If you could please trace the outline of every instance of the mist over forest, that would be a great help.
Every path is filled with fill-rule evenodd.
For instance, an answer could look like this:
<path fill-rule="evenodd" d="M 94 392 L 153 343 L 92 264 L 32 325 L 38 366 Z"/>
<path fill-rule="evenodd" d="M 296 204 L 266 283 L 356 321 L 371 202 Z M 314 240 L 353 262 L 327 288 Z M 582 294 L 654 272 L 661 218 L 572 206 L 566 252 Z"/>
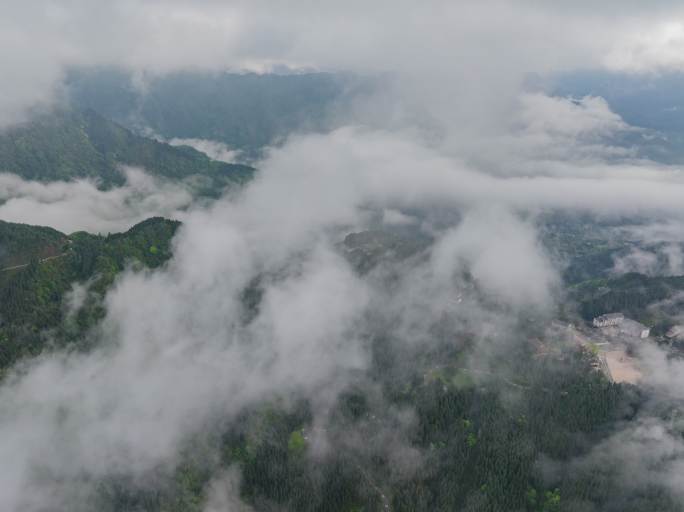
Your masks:
<path fill-rule="evenodd" d="M 34 2 L 6 1 L 0 17 L 0 500 L 0 510 L 11 512 L 329 512 L 417 511 L 614 512 L 684 511 L 684 10 L 676 1 L 551 4 L 534 0 L 476 2 L 310 2 L 153 0 Z"/>

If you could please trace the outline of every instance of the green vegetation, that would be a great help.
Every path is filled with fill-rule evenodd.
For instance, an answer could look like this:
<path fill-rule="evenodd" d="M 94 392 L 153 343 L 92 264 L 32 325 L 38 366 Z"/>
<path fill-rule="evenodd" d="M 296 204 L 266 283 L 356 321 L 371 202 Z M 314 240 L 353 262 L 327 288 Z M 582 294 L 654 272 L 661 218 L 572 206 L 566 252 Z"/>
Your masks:
<path fill-rule="evenodd" d="M 571 289 L 571 297 L 577 302 L 580 315 L 588 321 L 599 315 L 616 312 L 620 312 L 647 325 L 659 327 L 656 332 L 667 330 L 669 322 L 666 308 L 662 309 L 652 308 L 654 304 L 672 298 L 684 289 L 684 276 L 667 277 L 663 276 L 651 277 L 636 273 L 628 273 L 614 278 L 593 280 L 583 283 Z"/>
<path fill-rule="evenodd" d="M 506 400 L 499 387 L 506 383 L 488 381 L 470 389 L 445 388 L 438 379 L 425 382 L 418 367 L 399 382 L 377 367 L 366 377 L 383 389 L 383 400 L 360 384 L 339 395 L 323 435 L 330 446 L 322 453 L 307 457 L 304 432 L 315 432 L 310 404 L 306 400 L 290 404 L 273 402 L 244 410 L 229 426 L 213 449 L 222 453 L 222 467 L 238 466 L 243 476 L 240 492 L 242 499 L 257 510 L 335 511 L 382 510 L 385 502 L 394 511 L 444 511 L 459 510 L 551 512 L 582 509 L 583 504 L 592 503 L 600 510 L 649 510 L 624 503 L 644 503 L 643 496 L 610 473 L 613 469 L 603 467 L 600 486 L 580 472 L 558 471 L 548 475 L 539 464 L 541 460 L 567 468 L 570 461 L 586 453 L 611 432 L 612 426 L 630 418 L 644 401 L 634 389 L 610 383 L 590 368 L 589 360 L 581 352 L 571 350 L 560 359 L 524 360 L 507 370 L 524 373 L 528 386 L 515 401 Z M 405 427 L 405 447 L 392 447 L 380 441 L 399 428 L 391 411 L 408 407 L 415 413 L 415 423 Z M 396 455 L 393 450 L 416 449 L 422 456 L 403 471 L 395 473 Z M 658 499 L 658 510 L 679 510 L 671 503 Z M 195 491 L 200 498 L 206 490 L 209 476 Z M 146 502 L 141 499 L 125 503 L 139 507 Z M 404 390 L 406 382 L 411 383 L 408 393 Z M 163 510 L 157 505 L 146 510 Z M 459 364 L 457 359 L 446 362 Z"/>
<path fill-rule="evenodd" d="M 306 448 L 306 441 L 301 431 L 302 430 L 294 430 L 290 436 L 288 444 L 288 450 L 291 455 L 297 456 L 303 454 Z"/>
<path fill-rule="evenodd" d="M 92 110 L 66 110 L 38 116 L 28 123 L 13 127 L 0 134 L 0 170 L 17 174 L 25 179 L 45 182 L 83 178 L 92 178 L 105 188 L 122 184 L 125 178 L 118 168 L 121 164 L 144 168 L 150 174 L 176 180 L 204 177 L 205 182 L 196 179 L 199 194 L 215 195 L 226 185 L 244 182 L 252 176 L 253 169 L 247 166 L 228 164 L 211 160 L 206 155 L 188 147 L 175 147 L 136 135 L 130 131 L 104 118 Z"/>
<path fill-rule="evenodd" d="M 647 251 L 653 258 L 653 267 L 650 271 L 657 272 L 660 268 L 665 275 L 668 270 L 667 259 L 662 253 L 664 243 L 643 244 L 630 239 L 630 230 L 624 226 L 636 227 L 649 221 L 640 218 L 618 219 L 603 219 L 588 215 L 572 215 L 551 211 L 538 219 L 542 242 L 558 266 L 563 269 L 563 278 L 568 287 L 567 301 L 561 305 L 561 317 L 574 322 L 578 316 L 587 322 L 602 314 L 619 312 L 650 327 L 653 335 L 662 335 L 672 326 L 684 303 L 677 298 L 684 289 L 684 276 L 646 275 L 632 272 L 616 275 L 616 260 L 630 255 L 636 250 Z"/>
<path fill-rule="evenodd" d="M 337 397 L 326 415 L 326 424 L 314 423 L 312 402 L 287 397 L 248 407 L 224 425 L 221 435 L 200 436 L 201 453 L 220 454 L 219 461 L 208 455 L 203 466 L 188 453 L 175 471 L 186 476 L 181 486 L 163 486 L 161 490 L 134 491 L 134 486 L 122 485 L 102 496 L 103 510 L 191 510 L 205 498 L 212 475 L 226 468 L 238 468 L 242 478 L 238 491 L 241 499 L 255 510 L 290 510 L 299 512 L 348 511 L 502 511 L 549 512 L 592 510 L 633 512 L 681 510 L 661 489 L 643 490 L 620 478 L 619 468 L 605 467 L 576 470 L 573 465 L 648 403 L 636 388 L 611 383 L 591 368 L 591 359 L 576 348 L 566 348 L 556 357 L 534 358 L 531 346 L 521 341 L 519 357 L 494 360 L 500 378 L 477 379 L 475 385 L 464 388 L 444 384 L 443 378 L 462 365 L 468 345 L 454 349 L 452 341 L 426 352 L 424 347 L 412 347 L 406 352 L 378 337 L 372 341 L 374 357 L 370 369 Z M 324 439 L 324 449 L 307 450 L 308 437 Z M 439 360 L 442 366 L 433 378 L 425 378 L 427 368 Z M 397 422 L 397 411 L 411 411 L 409 422 Z M 524 388 L 509 384 L 513 380 L 525 382 Z M 408 453 L 420 454 L 406 459 Z"/>
<path fill-rule="evenodd" d="M 600 352 L 599 347 L 594 343 L 589 341 L 588 345 L 589 353 L 594 357 L 598 357 Z"/>
<path fill-rule="evenodd" d="M 73 70 L 67 80 L 67 89 L 73 104 L 83 108 L 91 108 L 132 129 L 150 128 L 166 138 L 199 138 L 223 142 L 232 148 L 242 150 L 248 157 L 256 155 L 262 147 L 272 144 L 296 131 L 307 130 L 324 130 L 328 125 L 328 114 L 341 102 L 365 85 L 351 76 L 320 73 L 281 75 L 273 74 L 245 74 L 188 72 L 170 73 L 149 79 L 143 92 L 134 86 L 131 74 L 122 70 L 101 69 Z"/>
<path fill-rule="evenodd" d="M 375 229 L 350 234 L 345 237 L 342 246 L 349 261 L 361 274 L 367 272 L 383 261 L 392 261 L 405 259 L 418 253 L 428 247 L 430 239 L 415 230 Z"/>
<path fill-rule="evenodd" d="M 103 237 L 80 232 L 68 236 L 46 228 L 5 223 L 0 224 L 3 233 L 11 233 L 14 241 L 7 256 L 10 261 L 30 263 L 24 267 L 0 272 L 0 340 L 0 368 L 5 368 L 22 357 L 39 354 L 50 340 L 62 343 L 81 341 L 83 333 L 105 314 L 100 301 L 118 273 L 129 265 L 153 268 L 160 266 L 171 256 L 171 240 L 180 223 L 160 218 L 151 218 L 133 227 L 127 232 Z M 74 283 L 87 285 L 87 298 L 72 318 L 67 318 L 65 296 Z M 44 255 L 57 250 L 62 251 L 54 259 L 39 261 L 35 255 Z"/>
<path fill-rule="evenodd" d="M 682 509 L 656 481 L 641 488 L 622 478 L 618 467 L 577 463 L 634 417 L 653 406 L 643 390 L 610 382 L 592 367 L 593 356 L 577 347 L 559 345 L 541 356 L 532 339 L 540 335 L 532 324 L 512 334 L 501 354 L 492 346 L 485 366 L 477 368 L 476 344 L 470 334 L 436 329 L 428 343 L 407 344 L 392 337 L 392 330 L 383 327 L 365 336 L 371 363 L 335 397 L 327 397 L 323 415 L 319 404 L 299 395 L 277 396 L 249 406 L 186 439 L 177 466 L 162 474 L 143 475 L 144 486 L 131 477 L 110 475 L 99 479 L 92 488 L 94 509 L 110 512 L 135 511 L 182 512 L 203 510 L 212 479 L 227 469 L 237 469 L 242 478 L 235 492 L 255 511 L 288 510 L 300 512 L 419 511 L 552 512 L 595 510 L 614 512 L 678 511 Z M 29 263 L 26 267 L 0 273 L 0 366 L 4 367 L 54 346 L 88 350 L 88 330 L 103 316 L 102 297 L 124 268 L 157 268 L 168 262 L 179 223 L 154 217 L 123 233 L 101 236 L 80 232 L 69 235 L 31 226 L 0 224 L 8 261 Z M 617 307 L 639 319 L 648 312 L 648 304 L 670 297 L 684 286 L 684 278 L 655 278 L 629 273 L 614 279 L 596 278 L 573 287 L 573 297 L 588 317 Z M 371 272 L 380 262 L 418 257 L 427 242 L 394 232 L 375 230 L 349 235 L 340 247 L 359 273 Z M 263 292 L 259 278 L 250 282 L 242 294 L 246 324 L 258 313 Z M 64 300 L 75 281 L 87 290 L 79 307 L 67 313 Z M 60 257 L 40 262 L 40 257 L 56 251 Z"/>
<path fill-rule="evenodd" d="M 43 259 L 61 253 L 66 240 L 65 235 L 51 228 L 45 227 L 39 227 L 5 222 L 0 220 L 0 269 L 25 263 L 35 259 Z"/>
<path fill-rule="evenodd" d="M 537 223 L 541 234 L 541 240 L 553 259 L 562 271 L 563 280 L 570 285 L 593 279 L 609 277 L 615 263 L 615 257 L 624 254 L 634 247 L 634 243 L 626 239 L 616 229 L 628 221 L 624 220 L 608 221 L 588 215 L 572 215 L 562 212 L 549 212 L 539 218 Z M 632 219 L 628 222 L 638 222 L 638 219 Z"/>

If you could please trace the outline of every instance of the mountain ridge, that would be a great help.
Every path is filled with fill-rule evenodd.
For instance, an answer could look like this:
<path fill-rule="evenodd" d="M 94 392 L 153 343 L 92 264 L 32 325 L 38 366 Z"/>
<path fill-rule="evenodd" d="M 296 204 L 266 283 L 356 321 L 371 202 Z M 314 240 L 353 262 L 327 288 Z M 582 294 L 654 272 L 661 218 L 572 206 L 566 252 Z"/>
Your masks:
<path fill-rule="evenodd" d="M 120 170 L 121 166 L 143 167 L 147 173 L 164 178 L 176 180 L 187 180 L 197 176 L 208 178 L 209 182 L 201 188 L 201 193 L 209 195 L 228 185 L 244 183 L 252 177 L 254 169 L 246 165 L 225 163 L 210 159 L 207 155 L 187 146 L 174 146 L 138 135 L 101 115 L 92 109 L 63 109 L 34 116 L 31 120 L 0 132 L 0 171 L 16 174 L 27 180 L 34 180 L 44 182 L 94 179 L 102 190 L 125 184 L 125 176 Z"/>

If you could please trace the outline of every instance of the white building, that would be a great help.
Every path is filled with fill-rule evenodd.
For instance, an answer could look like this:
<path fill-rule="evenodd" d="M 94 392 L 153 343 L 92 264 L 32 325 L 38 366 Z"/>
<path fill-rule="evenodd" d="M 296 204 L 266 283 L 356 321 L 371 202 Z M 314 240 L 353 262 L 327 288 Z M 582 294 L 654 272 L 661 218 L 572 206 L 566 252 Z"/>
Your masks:
<path fill-rule="evenodd" d="M 613 313 L 602 315 L 593 319 L 593 325 L 598 328 L 607 327 L 615 327 L 615 329 L 610 330 L 609 336 L 625 335 L 634 338 L 647 339 L 650 334 L 650 328 L 634 320 L 626 318 L 620 313 Z"/>
<path fill-rule="evenodd" d="M 619 327 L 619 333 L 635 338 L 646 339 L 650 334 L 650 328 L 639 322 L 629 319 L 625 318 L 621 323 Z"/>
<path fill-rule="evenodd" d="M 602 327 L 619 325 L 624 319 L 624 315 L 620 313 L 613 313 L 609 314 L 605 314 L 594 318 L 592 323 L 594 327 Z"/>
<path fill-rule="evenodd" d="M 676 325 L 669 329 L 665 335 L 667 338 L 674 339 L 678 339 L 684 337 L 684 326 L 682 325 Z"/>

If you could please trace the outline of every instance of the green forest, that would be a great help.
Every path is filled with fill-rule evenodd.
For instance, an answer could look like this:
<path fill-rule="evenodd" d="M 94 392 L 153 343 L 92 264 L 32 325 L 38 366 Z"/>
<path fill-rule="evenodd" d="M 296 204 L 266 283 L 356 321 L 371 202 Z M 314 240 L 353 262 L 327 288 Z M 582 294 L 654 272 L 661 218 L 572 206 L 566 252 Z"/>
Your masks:
<path fill-rule="evenodd" d="M 164 137 L 199 138 L 224 142 L 232 148 L 241 150 L 247 158 L 255 157 L 265 147 L 277 142 L 292 132 L 327 129 L 334 116 L 339 117 L 354 95 L 370 88 L 372 81 L 344 74 L 324 73 L 289 74 L 284 75 L 247 73 L 241 74 L 213 72 L 199 73 L 172 73 L 150 78 L 144 91 L 136 87 L 131 73 L 116 68 L 85 69 L 71 69 L 67 79 L 67 91 L 72 104 L 78 108 L 93 109 L 131 129 L 151 128 Z"/>
<path fill-rule="evenodd" d="M 122 233 L 100 236 L 78 231 L 68 236 L 47 228 L 5 223 L 0 223 L 0 240 L 12 240 L 6 258 L 15 265 L 23 264 L 25 266 L 0 270 L 0 369 L 6 369 L 22 358 L 39 354 L 47 347 L 82 342 L 85 332 L 103 317 L 102 298 L 118 274 L 128 267 L 159 268 L 171 255 L 171 239 L 179 226 L 179 222 L 158 218 L 151 218 Z M 74 283 L 87 283 L 88 300 L 78 311 L 75 318 L 68 318 L 64 300 Z M 49 252 L 51 259 L 40 259 Z"/>
<path fill-rule="evenodd" d="M 249 166 L 219 162 L 187 146 L 176 147 L 140 136 L 90 110 L 64 109 L 37 116 L 25 123 L 13 127 L 0 133 L 0 170 L 16 174 L 27 180 L 47 182 L 60 180 L 67 181 L 80 178 L 89 178 L 94 180 L 103 188 L 122 185 L 126 179 L 119 166 L 125 165 L 143 168 L 150 174 L 169 179 L 182 180 L 194 177 L 202 177 L 208 180 L 197 192 L 207 195 L 215 195 L 228 185 L 243 183 L 251 177 L 254 170 Z"/>
<path fill-rule="evenodd" d="M 584 466 L 571 470 L 573 460 L 579 459 L 645 406 L 646 399 L 636 388 L 611 383 L 591 368 L 589 355 L 574 351 L 563 352 L 562 360 L 535 361 L 531 356 L 523 366 L 506 369 L 524 377 L 517 386 L 495 381 L 481 381 L 460 377 L 456 368 L 426 377 L 420 374 L 426 369 L 418 365 L 409 371 L 396 354 L 388 354 L 387 340 L 376 340 L 374 349 L 379 354 L 366 376 L 339 396 L 324 427 L 329 449 L 317 456 L 308 452 L 317 433 L 311 405 L 307 400 L 279 400 L 248 408 L 225 427 L 192 441 L 169 486 L 151 491 L 114 479 L 102 483 L 96 501 L 101 510 L 202 510 L 211 477 L 222 469 L 238 466 L 241 474 L 240 499 L 258 510 L 335 511 L 511 511 L 544 512 L 591 510 L 631 512 L 651 510 L 677 511 L 682 509 L 659 485 L 635 489 L 620 478 L 617 468 Z M 444 348 L 430 355 L 440 361 L 457 363 L 461 355 Z M 412 422 L 403 425 L 396 412 L 412 410 Z M 387 437 L 398 432 L 402 438 L 393 443 Z M 550 473 L 544 466 L 561 468 Z"/>
<path fill-rule="evenodd" d="M 91 498 L 94 509 L 105 511 L 202 511 L 213 476 L 231 467 L 240 469 L 239 497 L 256 510 L 329 511 L 502 511 L 547 512 L 598 510 L 611 512 L 676 511 L 682 508 L 657 483 L 635 488 L 620 478 L 618 468 L 574 464 L 623 424 L 649 408 L 648 397 L 637 387 L 610 382 L 592 366 L 593 354 L 555 340 L 546 340 L 558 349 L 546 357 L 538 357 L 530 340 L 541 335 L 536 326 L 523 323 L 514 345 L 493 360 L 498 372 L 488 376 L 463 363 L 475 347 L 467 334 L 460 333 L 456 345 L 444 335 L 436 335 L 432 346 L 406 346 L 381 331 L 367 334 L 372 356 L 371 366 L 337 396 L 323 427 L 314 423 L 313 405 L 306 397 L 284 396 L 244 408 L 238 416 L 224 420 L 188 440 L 171 477 L 158 477 L 163 484 L 142 487 L 123 474 L 99 481 Z M 127 268 L 142 270 L 164 265 L 172 255 L 172 240 L 180 223 L 153 217 L 122 233 L 100 236 L 80 232 L 67 235 L 44 228 L 6 223 L 0 224 L 2 240 L 7 240 L 8 262 L 25 261 L 28 265 L 0 273 L 0 363 L 5 371 L 21 359 L 55 349 L 90 350 L 89 331 L 105 313 L 101 300 L 120 272 Z M 340 248 L 359 273 L 370 273 L 384 257 L 398 261 L 420 254 L 427 244 L 397 232 L 366 231 L 347 236 Z M 650 279 L 636 274 L 601 283 L 615 291 L 599 306 L 584 284 L 582 308 L 640 307 L 682 283 L 678 280 Z M 65 298 L 75 283 L 87 284 L 88 296 L 74 316 L 65 309 Z M 256 282 L 245 293 L 245 309 L 258 309 L 261 296 Z M 329 448 L 315 456 L 314 440 L 323 433 Z M 621 293 L 640 296 L 632 305 L 620 302 Z M 655 412 L 667 420 L 672 411 Z M 48 260 L 39 258 L 47 254 L 59 256 Z"/>

